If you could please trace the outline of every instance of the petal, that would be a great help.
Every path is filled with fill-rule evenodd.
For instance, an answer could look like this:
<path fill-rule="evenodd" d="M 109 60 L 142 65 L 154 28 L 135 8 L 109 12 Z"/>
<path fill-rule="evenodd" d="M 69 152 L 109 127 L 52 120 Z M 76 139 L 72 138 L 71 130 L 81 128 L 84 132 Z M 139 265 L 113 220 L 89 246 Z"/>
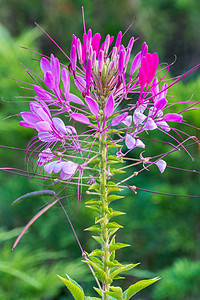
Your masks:
<path fill-rule="evenodd" d="M 35 125 L 36 123 L 41 121 L 41 118 L 33 113 L 29 112 L 21 112 L 20 114 L 22 118 L 23 118 L 26 123 L 30 123 L 31 125 Z M 36 127 L 31 127 L 34 128 Z"/>
<path fill-rule="evenodd" d="M 64 87 L 65 92 L 68 94 L 70 91 L 70 79 L 69 74 L 66 68 L 63 68 L 62 70 L 61 77 Z"/>
<path fill-rule="evenodd" d="M 143 114 L 139 112 L 135 111 L 133 115 L 133 123 L 134 121 L 135 125 L 138 125 L 142 123 L 146 118 L 147 117 Z"/>
<path fill-rule="evenodd" d="M 99 114 L 99 107 L 96 101 L 91 98 L 87 96 L 86 95 L 85 100 L 92 114 L 96 116 Z"/>
<path fill-rule="evenodd" d="M 43 141 L 44 142 L 51 142 L 60 140 L 56 137 L 56 136 L 51 133 L 47 132 L 39 132 L 38 135 L 39 140 Z"/>
<path fill-rule="evenodd" d="M 113 113 L 114 109 L 114 98 L 112 93 L 110 96 L 109 96 L 104 108 L 104 113 L 106 118 L 108 117 Z"/>
<path fill-rule="evenodd" d="M 40 121 L 42 122 L 38 122 L 35 127 L 38 132 L 52 132 L 52 129 L 49 123 L 45 121 Z"/>
<path fill-rule="evenodd" d="M 54 90 L 55 86 L 54 81 L 54 77 L 51 71 L 47 71 L 45 74 L 44 79 L 44 81 L 46 85 L 50 90 Z"/>
<path fill-rule="evenodd" d="M 131 135 L 127 134 L 125 141 L 125 143 L 128 149 L 133 149 L 136 145 L 136 141 Z"/>
<path fill-rule="evenodd" d="M 79 90 L 83 93 L 84 92 L 86 88 L 86 84 L 85 80 L 81 77 L 80 76 L 76 76 L 77 79 L 74 79 L 75 84 Z"/>
<path fill-rule="evenodd" d="M 123 122 L 128 128 L 131 124 L 132 122 L 132 116 L 130 115 L 128 115 Z"/>
<path fill-rule="evenodd" d="M 58 58 L 55 58 L 53 54 L 51 54 L 51 67 L 52 73 L 55 79 L 55 87 L 57 87 L 60 83 L 60 64 Z"/>
<path fill-rule="evenodd" d="M 57 163 L 57 161 L 52 161 L 54 162 L 51 162 L 45 165 L 44 167 L 44 171 L 49 174 L 51 174 L 53 172 L 54 168 Z"/>
<path fill-rule="evenodd" d="M 164 121 L 156 121 L 157 126 L 159 126 L 164 130 L 168 132 L 171 130 L 170 126 Z"/>
<path fill-rule="evenodd" d="M 74 120 L 84 124 L 91 124 L 89 119 L 84 115 L 80 113 L 73 113 L 72 115 L 71 113 L 71 118 L 74 119 Z"/>
<path fill-rule="evenodd" d="M 139 82 L 141 91 L 142 91 L 146 83 L 146 76 L 141 66 L 139 69 Z"/>
<path fill-rule="evenodd" d="M 159 160 L 155 163 L 159 169 L 162 174 L 164 172 L 167 165 L 167 163 L 163 160 L 161 159 Z"/>
<path fill-rule="evenodd" d="M 60 118 L 55 117 L 55 118 L 52 119 L 54 125 L 56 129 L 57 130 L 63 134 L 66 134 L 67 133 L 65 124 L 64 123 Z"/>
<path fill-rule="evenodd" d="M 160 99 L 156 102 L 155 107 L 157 110 L 161 110 L 165 107 L 168 102 L 166 98 L 162 98 Z"/>
<path fill-rule="evenodd" d="M 141 63 L 141 51 L 138 53 L 137 54 L 134 59 L 132 63 L 130 71 L 130 73 L 131 77 L 136 70 L 137 70 Z"/>
<path fill-rule="evenodd" d="M 42 57 L 40 62 L 40 66 L 44 74 L 45 73 L 48 71 L 51 71 L 51 67 L 49 61 L 44 57 Z"/>
<path fill-rule="evenodd" d="M 179 114 L 175 113 L 169 113 L 165 115 L 164 116 L 162 119 L 162 120 L 172 122 L 181 122 L 183 118 L 183 116 Z"/>
<path fill-rule="evenodd" d="M 116 126 L 125 120 L 128 115 L 128 112 L 126 112 L 122 114 L 118 116 L 117 116 L 112 120 L 111 125 L 112 126 Z"/>
<path fill-rule="evenodd" d="M 101 35 L 98 33 L 96 33 L 92 38 L 92 42 L 91 43 L 93 50 L 94 51 L 95 51 L 98 56 L 98 54 L 100 41 L 101 39 Z"/>
<path fill-rule="evenodd" d="M 143 148 L 145 148 L 145 144 L 139 139 L 137 139 L 136 142 L 136 147 Z"/>
<path fill-rule="evenodd" d="M 21 121 L 20 120 L 19 125 L 24 127 L 31 128 L 35 129 L 35 125 L 33 125 L 24 121 Z"/>
<path fill-rule="evenodd" d="M 149 117 L 147 120 L 147 122 L 145 124 L 143 129 L 146 130 L 153 130 L 157 128 L 157 126 L 153 119 Z"/>
<path fill-rule="evenodd" d="M 75 95 L 71 93 L 69 93 L 67 98 L 68 98 L 69 101 L 79 104 L 85 106 L 84 102 L 78 97 Z"/>

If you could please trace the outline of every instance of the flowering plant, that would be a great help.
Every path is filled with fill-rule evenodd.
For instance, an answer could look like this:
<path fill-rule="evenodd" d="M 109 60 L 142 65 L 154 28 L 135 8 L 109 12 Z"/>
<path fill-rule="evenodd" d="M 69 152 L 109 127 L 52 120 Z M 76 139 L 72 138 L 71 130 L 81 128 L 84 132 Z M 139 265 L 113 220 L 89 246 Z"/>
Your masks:
<path fill-rule="evenodd" d="M 84 25 L 84 32 L 82 40 L 73 35 L 69 58 L 59 46 L 69 62 L 68 66 L 61 64 L 58 59 L 52 53 L 50 58 L 42 56 L 40 64 L 44 77 L 35 79 L 36 83 L 32 85 L 35 95 L 29 98 L 30 110 L 20 113 L 21 117 L 20 126 L 36 129 L 37 134 L 29 143 L 27 151 L 31 151 L 28 162 L 33 155 L 37 162 L 37 168 L 40 172 L 39 178 L 44 178 L 55 184 L 59 182 L 64 185 L 63 189 L 56 193 L 49 189 L 41 192 L 53 195 L 52 202 L 48 203 L 25 227 L 17 239 L 13 247 L 15 248 L 20 239 L 33 222 L 55 204 L 59 203 L 63 208 L 60 195 L 62 191 L 70 185 L 76 184 L 78 199 L 85 193 L 90 197 L 86 203 L 86 207 L 96 212 L 95 224 L 85 230 L 94 232 L 94 238 L 100 247 L 87 254 L 82 248 L 70 220 L 69 221 L 81 249 L 84 260 L 89 266 L 97 283 L 96 291 L 99 297 L 86 297 L 81 287 L 71 278 L 61 278 L 72 294 L 75 300 L 100 299 L 128 300 L 139 291 L 157 281 L 159 277 L 148 280 L 142 280 L 132 285 L 125 292 L 119 287 L 113 285 L 113 281 L 120 278 L 120 274 L 137 266 L 138 264 L 123 264 L 117 261 L 115 251 L 130 245 L 116 242 L 116 233 L 122 226 L 112 219 L 125 213 L 111 209 L 112 202 L 124 198 L 123 191 L 126 187 L 136 193 L 138 188 L 128 184 L 129 180 L 155 164 L 162 174 L 167 166 L 165 156 L 172 152 L 183 149 L 188 153 L 186 142 L 191 139 L 195 143 L 196 139 L 176 127 L 176 123 L 184 123 L 183 114 L 197 103 L 193 103 L 182 111 L 173 112 L 173 108 L 178 102 L 168 102 L 167 93 L 169 88 L 198 68 L 199 65 L 173 80 L 167 85 L 166 78 L 169 68 L 168 64 L 159 62 L 158 53 L 149 53 L 147 44 L 143 43 L 141 50 L 132 58 L 131 54 L 135 39 L 131 38 L 127 46 L 122 43 L 123 33 L 119 32 L 115 41 L 113 36 L 107 35 L 103 42 L 100 33 L 93 34 L 90 28 L 87 32 Z M 159 130 L 170 138 L 172 142 L 167 142 L 171 148 L 168 152 L 150 157 L 144 157 L 144 150 L 151 140 L 144 136 L 155 130 Z M 128 157 L 129 152 L 136 148 L 141 149 L 140 157 L 132 158 Z M 77 91 L 77 95 L 70 92 L 70 81 L 74 81 Z M 128 167 L 133 169 L 130 176 L 126 177 L 126 171 Z M 166 72 L 163 77 L 158 75 Z M 177 133 L 175 138 L 172 133 Z M 127 165 L 127 160 L 132 163 Z"/>

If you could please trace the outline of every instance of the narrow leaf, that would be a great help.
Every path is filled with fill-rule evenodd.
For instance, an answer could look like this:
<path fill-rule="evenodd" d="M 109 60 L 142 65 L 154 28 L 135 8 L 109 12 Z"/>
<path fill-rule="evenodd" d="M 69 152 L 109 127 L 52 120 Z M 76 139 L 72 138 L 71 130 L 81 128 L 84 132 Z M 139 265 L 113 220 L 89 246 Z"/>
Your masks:
<path fill-rule="evenodd" d="M 109 195 L 107 198 L 107 201 L 110 202 L 123 198 L 125 197 L 123 196 L 122 196 L 111 194 L 113 195 Z"/>
<path fill-rule="evenodd" d="M 39 191 L 36 191 L 28 193 L 18 198 L 10 204 L 12 205 L 10 206 L 13 206 L 20 203 L 22 201 L 27 198 L 31 198 L 41 196 L 55 196 L 55 192 L 52 190 L 43 190 Z"/>
<path fill-rule="evenodd" d="M 57 275 L 64 283 L 71 293 L 75 300 L 84 300 L 84 295 L 83 291 L 77 283 L 75 284 L 74 280 L 72 283 L 72 280 L 68 277 L 70 279 L 66 279 Z"/>
<path fill-rule="evenodd" d="M 110 245 L 109 250 L 111 252 L 115 250 L 116 250 L 126 247 L 131 246 L 128 244 L 118 243 L 114 243 L 116 244 Z"/>
<path fill-rule="evenodd" d="M 160 279 L 159 277 L 155 277 L 155 278 L 148 280 L 142 280 L 130 286 L 124 293 L 125 297 L 124 300 L 128 300 L 132 298 L 131 297 L 141 290 L 152 284 Z"/>

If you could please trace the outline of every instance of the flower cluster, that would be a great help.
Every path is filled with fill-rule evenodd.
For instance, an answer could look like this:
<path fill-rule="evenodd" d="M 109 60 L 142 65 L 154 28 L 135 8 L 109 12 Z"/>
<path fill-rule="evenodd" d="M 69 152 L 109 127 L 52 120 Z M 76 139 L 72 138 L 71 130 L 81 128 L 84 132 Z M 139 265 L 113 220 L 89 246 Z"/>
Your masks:
<path fill-rule="evenodd" d="M 135 40 L 133 36 L 126 47 L 122 44 L 123 33 L 119 32 L 115 41 L 113 36 L 107 35 L 103 42 L 100 33 L 93 34 L 90 28 L 80 39 L 73 35 L 70 53 L 70 58 L 65 54 L 69 61 L 67 66 L 60 63 L 58 59 L 52 53 L 50 57 L 42 57 L 40 63 L 43 76 L 41 84 L 33 84 L 33 89 L 35 96 L 31 98 L 29 111 L 21 112 L 20 126 L 31 128 L 37 130 L 37 136 L 30 141 L 28 148 L 31 152 L 28 162 L 33 153 L 37 155 L 37 169 L 44 172 L 40 178 L 44 177 L 54 183 L 60 182 L 64 183 L 64 188 L 71 184 L 78 185 L 78 198 L 82 194 L 84 186 L 88 195 L 93 194 L 94 198 L 86 202 L 86 207 L 93 210 L 97 213 L 94 225 L 86 229 L 95 232 L 94 238 L 101 247 L 87 254 L 82 248 L 66 212 L 65 212 L 79 245 L 86 263 L 88 264 L 99 286 L 95 289 L 101 298 L 86 297 L 81 289 L 69 279 L 61 278 L 76 300 L 93 299 L 100 299 L 104 300 L 117 299 L 129 300 L 136 292 L 157 281 L 158 277 L 148 280 L 144 280 L 131 286 L 123 293 L 121 287 L 111 287 L 113 280 L 121 278 L 117 275 L 134 267 L 138 264 L 129 264 L 123 265 L 116 260 L 115 255 L 116 250 L 130 245 L 115 242 L 115 234 L 122 226 L 110 220 L 114 217 L 122 215 L 121 211 L 116 211 L 109 206 L 111 202 L 124 197 L 122 191 L 126 186 L 134 192 L 138 187 L 126 185 L 130 179 L 155 164 L 162 174 L 168 165 L 164 159 L 167 154 L 182 148 L 188 153 L 184 143 L 193 137 L 176 127 L 177 123 L 183 123 L 183 113 L 194 107 L 195 103 L 180 112 L 173 112 L 174 102 L 170 103 L 167 94 L 169 88 L 199 67 L 197 66 L 167 84 L 166 76 L 168 72 L 169 66 L 160 62 L 156 52 L 150 53 L 147 44 L 143 42 L 142 49 L 135 55 L 131 54 Z M 166 143 L 171 147 L 170 151 L 151 157 L 144 157 L 144 153 L 149 144 L 148 134 L 157 129 L 172 140 Z M 25 232 L 33 222 L 57 202 L 63 207 L 59 197 L 60 191 L 53 194 L 54 201 L 46 205 L 25 227 L 17 239 L 13 247 L 15 247 Z M 136 148 L 140 153 L 137 158 L 129 158 L 128 153 Z M 125 171 L 129 166 L 133 170 L 127 178 Z M 70 92 L 72 80 L 76 90 L 75 94 Z M 126 160 L 130 160 L 132 164 L 124 166 Z M 114 174 L 122 174 L 117 178 Z M 122 104 L 123 99 L 126 105 Z"/>
<path fill-rule="evenodd" d="M 122 159 L 128 152 L 137 147 L 144 149 L 146 145 L 139 137 L 141 133 L 158 129 L 166 133 L 170 131 L 176 123 L 182 122 L 183 118 L 182 113 L 167 112 L 173 105 L 167 101 L 167 91 L 169 87 L 179 81 L 185 74 L 172 82 L 168 87 L 163 78 L 158 78 L 159 68 L 159 60 L 157 52 L 149 53 L 147 44 L 143 43 L 141 51 L 133 57 L 131 53 L 135 40 L 133 36 L 126 47 L 122 43 L 122 31 L 118 33 L 115 43 L 114 38 L 108 34 L 102 43 L 100 33 L 93 34 L 90 28 L 87 33 L 83 34 L 82 40 L 73 35 L 68 67 L 62 67 L 58 59 L 52 54 L 49 60 L 43 56 L 40 63 L 43 74 L 45 87 L 38 85 L 32 85 L 36 94 L 34 101 L 30 101 L 30 111 L 22 112 L 20 125 L 36 129 L 38 133 L 37 137 L 41 143 L 41 150 L 37 164 L 43 166 L 46 173 L 60 173 L 60 178 L 64 180 L 72 177 L 78 169 L 84 169 L 91 160 L 92 149 L 97 138 L 101 136 L 105 139 L 109 139 L 115 146 L 118 157 Z M 163 173 L 167 163 L 162 159 L 158 159 L 151 163 L 156 164 Z M 78 90 L 79 97 L 70 92 L 70 81 L 72 77 Z M 84 167 L 73 161 L 78 157 L 85 157 Z M 78 136 L 76 127 L 80 128 L 79 122 L 85 128 Z M 69 161 L 65 158 L 70 151 L 75 159 Z M 136 95 L 137 99 L 134 104 L 130 100 L 130 94 Z M 121 109 L 120 104 L 124 98 L 128 107 Z M 57 148 L 62 153 L 61 157 L 56 156 Z M 93 144 L 88 143 L 93 135 Z M 168 65 L 162 68 L 168 70 Z M 120 131 L 115 130 L 120 126 Z M 121 145 L 119 150 L 117 143 Z M 86 157 L 83 152 L 88 153 Z M 128 64 L 132 66 L 127 68 Z"/>

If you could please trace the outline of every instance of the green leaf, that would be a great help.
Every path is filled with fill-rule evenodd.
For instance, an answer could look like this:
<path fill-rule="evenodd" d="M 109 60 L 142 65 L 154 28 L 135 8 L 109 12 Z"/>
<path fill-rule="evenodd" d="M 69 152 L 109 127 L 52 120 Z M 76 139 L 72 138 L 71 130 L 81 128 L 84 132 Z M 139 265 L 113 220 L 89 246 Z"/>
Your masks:
<path fill-rule="evenodd" d="M 111 237 L 114 233 L 118 231 L 118 228 L 114 228 L 116 229 L 109 229 L 108 233 L 108 237 Z"/>
<path fill-rule="evenodd" d="M 99 288 L 93 287 L 96 292 L 101 296 L 102 296 L 102 292 Z"/>
<path fill-rule="evenodd" d="M 36 191 L 28 193 L 18 198 L 10 204 L 12 205 L 10 206 L 13 206 L 20 203 L 22 201 L 27 198 L 31 198 L 41 196 L 55 196 L 55 192 L 52 190 L 43 190 L 39 191 Z"/>
<path fill-rule="evenodd" d="M 100 298 L 95 297 L 91 297 L 87 296 L 86 295 L 85 300 L 100 300 Z"/>
<path fill-rule="evenodd" d="M 92 184 L 89 188 L 89 190 L 93 190 L 91 189 L 98 190 L 99 192 L 100 185 L 97 183 Z"/>
<path fill-rule="evenodd" d="M 95 273 L 98 279 L 100 279 L 102 281 L 106 281 L 107 279 L 106 273 L 104 271 L 99 265 L 98 263 L 98 265 L 90 260 L 88 261 L 83 261 L 86 263 L 90 265 L 95 269 Z"/>
<path fill-rule="evenodd" d="M 116 287 L 112 286 L 110 287 L 113 292 L 117 295 L 118 295 L 120 300 L 123 299 L 123 292 L 121 288 L 120 287 Z"/>
<path fill-rule="evenodd" d="M 99 236 L 92 236 L 100 245 L 102 245 L 103 241 L 101 237 Z"/>
<path fill-rule="evenodd" d="M 101 257 L 105 255 L 105 252 L 101 250 L 94 250 L 88 255 L 91 256 L 100 256 Z"/>
<path fill-rule="evenodd" d="M 123 228 L 124 227 L 115 222 L 109 222 L 108 225 L 107 223 L 105 227 L 109 229 L 119 228 Z"/>
<path fill-rule="evenodd" d="M 124 215 L 125 213 L 124 212 L 116 211 L 110 208 L 109 207 L 108 218 L 116 217 L 117 216 Z"/>
<path fill-rule="evenodd" d="M 117 261 L 118 260 L 112 260 L 114 261 L 107 262 L 107 266 L 110 267 L 119 267 L 124 266 Z"/>
<path fill-rule="evenodd" d="M 102 201 L 96 199 L 92 199 L 84 203 L 87 205 L 90 204 L 101 206 L 102 206 Z"/>
<path fill-rule="evenodd" d="M 88 231 L 92 231 L 101 232 L 101 230 L 100 226 L 96 225 L 92 225 L 94 226 L 89 227 L 83 230 Z"/>
<path fill-rule="evenodd" d="M 71 293 L 75 300 L 84 300 L 84 293 L 81 287 L 73 280 L 67 275 L 68 279 L 66 279 L 57 275 L 64 283 L 68 289 Z"/>
<path fill-rule="evenodd" d="M 109 250 L 111 252 L 115 250 L 116 250 L 126 247 L 131 246 L 128 244 L 118 243 L 114 243 L 116 244 L 110 245 Z"/>
<path fill-rule="evenodd" d="M 115 268 L 115 270 L 110 273 L 110 278 L 114 279 L 115 276 L 122 272 L 128 271 L 129 270 L 133 268 L 138 265 L 138 263 L 136 264 L 130 264 L 120 267 Z"/>
<path fill-rule="evenodd" d="M 124 300 L 128 300 L 134 295 L 141 290 L 154 283 L 160 279 L 159 277 L 155 277 L 155 278 L 148 280 L 142 280 L 130 286 L 124 293 Z"/>
<path fill-rule="evenodd" d="M 110 173 L 113 175 L 118 174 L 122 174 L 126 172 L 123 170 L 118 169 L 114 168 L 110 168 Z M 115 161 L 115 163 L 116 163 L 116 162 Z"/>
<path fill-rule="evenodd" d="M 121 300 L 123 299 L 114 292 L 106 292 L 104 293 L 110 296 L 109 299 L 117 300 Z"/>
<path fill-rule="evenodd" d="M 98 206 L 94 205 L 86 205 L 86 207 L 97 212 L 98 214 L 100 212 L 100 208 Z"/>
<path fill-rule="evenodd" d="M 110 194 L 107 198 L 107 201 L 110 202 L 123 198 L 125 197 L 123 196 L 121 196 L 113 194 L 111 196 Z"/>
<path fill-rule="evenodd" d="M 108 191 L 108 192 L 117 191 L 121 191 L 123 190 L 119 188 L 114 182 L 110 181 L 109 181 L 106 186 Z"/>

